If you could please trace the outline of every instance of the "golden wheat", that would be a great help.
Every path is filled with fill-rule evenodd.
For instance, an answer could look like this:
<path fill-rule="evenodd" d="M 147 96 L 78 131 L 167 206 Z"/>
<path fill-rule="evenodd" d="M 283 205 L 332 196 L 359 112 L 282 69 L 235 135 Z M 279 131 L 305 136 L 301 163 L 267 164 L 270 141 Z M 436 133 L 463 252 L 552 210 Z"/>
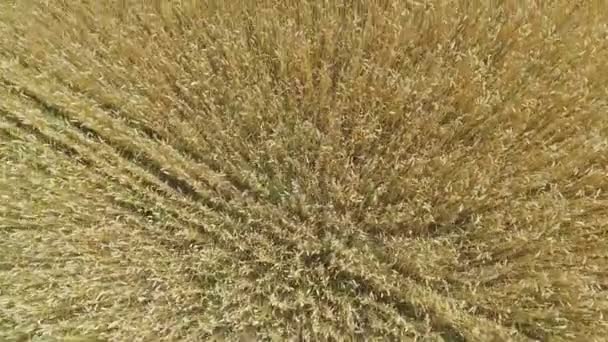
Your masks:
<path fill-rule="evenodd" d="M 603 340 L 608 334 L 608 55 L 608 12 L 603 1 L 380 1 L 100 1 L 2 1 L 0 17 L 0 339 L 19 340 L 54 338 L 61 340 L 437 340 L 450 341 Z"/>

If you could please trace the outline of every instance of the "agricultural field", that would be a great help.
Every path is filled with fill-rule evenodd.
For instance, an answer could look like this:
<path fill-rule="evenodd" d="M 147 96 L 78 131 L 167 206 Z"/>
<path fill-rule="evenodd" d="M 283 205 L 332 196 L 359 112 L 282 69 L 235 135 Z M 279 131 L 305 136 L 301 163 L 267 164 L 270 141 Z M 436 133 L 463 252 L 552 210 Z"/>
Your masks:
<path fill-rule="evenodd" d="M 576 341 L 606 341 L 608 333 L 608 7 L 604 1 L 335 0 L 271 1 L 1 0 L 0 5 L 0 341 Z"/>

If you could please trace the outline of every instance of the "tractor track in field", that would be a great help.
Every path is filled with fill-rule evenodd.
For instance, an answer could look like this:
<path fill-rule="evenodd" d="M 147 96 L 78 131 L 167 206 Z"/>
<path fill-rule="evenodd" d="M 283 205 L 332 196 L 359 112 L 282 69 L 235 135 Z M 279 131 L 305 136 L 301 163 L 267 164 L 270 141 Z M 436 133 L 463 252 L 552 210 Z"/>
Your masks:
<path fill-rule="evenodd" d="M 381 311 L 393 312 L 406 321 L 420 321 L 429 316 L 431 327 L 450 341 L 467 340 L 460 330 L 443 319 L 439 313 L 426 312 L 403 296 L 397 288 L 369 280 L 369 274 L 355 272 L 337 265 L 346 263 L 339 254 L 334 253 L 325 241 L 344 241 L 348 236 L 323 233 L 324 238 L 299 227 L 307 223 L 289 217 L 289 213 L 282 213 L 272 218 L 269 224 L 253 221 L 249 229 L 257 231 L 255 235 L 241 232 L 236 223 L 248 219 L 249 213 L 257 213 L 261 220 L 270 218 L 258 211 L 268 208 L 256 201 L 254 207 L 247 206 L 246 202 L 234 201 L 216 203 L 206 200 L 197 187 L 163 169 L 159 162 L 141 152 L 115 142 L 90 123 L 79 120 L 76 113 L 67 112 L 57 105 L 42 99 L 40 94 L 5 80 L 4 84 L 15 96 L 21 95 L 42 113 L 46 113 L 56 121 L 66 123 L 66 129 L 73 130 L 72 135 L 87 142 L 87 146 L 102 145 L 104 150 L 125 161 L 111 164 L 133 165 L 126 168 L 142 170 L 151 181 L 132 180 L 134 184 L 142 184 L 143 188 L 128 184 L 123 181 L 119 184 L 141 197 L 149 199 L 141 204 L 113 199 L 114 204 L 145 219 L 150 219 L 150 213 L 146 211 L 146 206 L 157 203 L 160 195 L 165 201 L 163 211 L 175 222 L 164 226 L 173 231 L 180 231 L 180 224 L 193 227 L 216 243 L 223 245 L 226 250 L 241 256 L 241 262 L 246 262 L 257 254 L 255 243 L 256 239 L 263 238 L 259 243 L 269 243 L 286 249 L 289 258 L 296 257 L 299 262 L 312 268 L 310 272 L 321 264 L 324 270 L 321 277 L 332 279 L 334 289 L 339 289 L 345 284 L 353 284 L 351 296 L 357 297 L 376 298 L 378 304 L 384 307 Z M 34 135 L 43 142 L 47 143 L 66 155 L 96 170 L 107 179 L 116 181 L 120 176 L 103 171 L 111 154 L 100 160 L 107 160 L 100 165 L 98 158 L 91 159 L 86 148 L 80 151 L 52 135 L 63 137 L 62 132 L 56 131 L 46 134 L 30 123 L 3 109 L 0 115 L 18 128 Z M 209 229 L 204 221 L 210 219 L 208 214 L 228 214 L 234 221 L 232 228 L 224 224 L 223 231 Z M 206 214 L 194 222 L 173 209 L 174 205 L 184 205 L 195 211 L 201 205 L 207 208 Z M 375 247 L 376 255 L 371 258 L 357 255 L 357 263 L 364 264 L 379 257 L 381 263 L 391 264 L 379 249 Z M 150 128 L 130 127 L 145 133 L 147 138 L 155 137 L 156 143 L 164 138 L 158 133 L 152 133 Z M 399 268 L 385 266 L 387 272 L 397 272 L 407 278 L 421 280 L 414 274 L 401 272 Z M 171 190 L 170 198 L 164 197 L 162 187 L 158 188 L 159 183 Z M 253 243 L 244 249 L 239 245 L 243 239 L 252 239 Z M 290 238 L 290 232 L 300 236 L 304 230 L 305 241 Z M 156 195 L 150 198 L 146 189 L 156 188 Z M 269 203 L 273 214 L 277 215 L 279 208 Z M 358 249 L 369 244 L 364 241 L 358 241 Z M 230 206 L 243 205 L 238 210 Z M 309 248 L 316 245 L 317 252 Z M 312 263 L 308 260 L 318 260 Z"/>

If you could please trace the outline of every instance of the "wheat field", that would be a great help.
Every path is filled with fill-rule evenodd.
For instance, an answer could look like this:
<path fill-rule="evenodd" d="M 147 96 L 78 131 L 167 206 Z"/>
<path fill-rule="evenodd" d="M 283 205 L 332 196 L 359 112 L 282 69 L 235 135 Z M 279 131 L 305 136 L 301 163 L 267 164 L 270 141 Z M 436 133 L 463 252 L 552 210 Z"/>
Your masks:
<path fill-rule="evenodd" d="M 0 341 L 284 341 L 607 341 L 608 332 L 608 5 L 604 1 L 335 0 L 270 1 L 3 0 L 0 4 Z"/>

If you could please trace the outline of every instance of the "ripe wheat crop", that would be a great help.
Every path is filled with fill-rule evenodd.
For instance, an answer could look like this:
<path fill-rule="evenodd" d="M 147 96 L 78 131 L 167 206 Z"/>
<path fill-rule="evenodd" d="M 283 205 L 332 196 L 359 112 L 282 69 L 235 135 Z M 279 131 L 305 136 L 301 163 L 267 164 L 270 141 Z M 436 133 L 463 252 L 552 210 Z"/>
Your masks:
<path fill-rule="evenodd" d="M 608 11 L 605 1 L 335 0 L 269 1 L 4 0 L 0 4 L 0 340 L 146 341 L 167 340 L 254 340 L 597 341 L 608 337 Z"/>

